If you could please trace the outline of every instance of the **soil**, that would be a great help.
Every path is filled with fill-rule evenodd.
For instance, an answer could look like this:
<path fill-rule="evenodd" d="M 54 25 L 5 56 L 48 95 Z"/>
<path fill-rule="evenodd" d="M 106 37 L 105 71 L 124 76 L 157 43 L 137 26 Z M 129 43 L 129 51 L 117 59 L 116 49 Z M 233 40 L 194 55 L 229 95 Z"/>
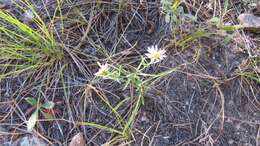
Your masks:
<path fill-rule="evenodd" d="M 181 65 L 178 71 L 162 79 L 150 88 L 145 97 L 145 101 L 134 124 L 133 137 L 129 145 L 144 146 L 183 146 L 259 146 L 260 136 L 260 84 L 237 74 L 250 57 L 249 52 L 256 56 L 259 48 L 258 34 L 250 32 L 238 31 L 228 35 L 233 36 L 230 42 L 224 44 L 224 37 L 217 34 L 217 29 L 213 27 L 208 28 L 207 21 L 212 17 L 214 13 L 218 14 L 222 12 L 207 7 L 210 2 L 201 0 L 194 2 L 188 0 L 183 4 L 185 11 L 198 15 L 199 20 L 195 22 L 185 22 L 172 33 L 171 25 L 165 22 L 159 1 L 144 2 L 134 1 L 125 1 L 123 10 L 118 10 L 118 2 L 102 1 L 93 19 L 91 29 L 85 41 L 80 42 L 84 31 L 88 26 L 87 22 L 78 23 L 78 20 L 84 21 L 78 14 L 79 10 L 86 20 L 90 20 L 92 7 L 91 2 L 80 0 L 76 0 L 69 4 L 66 3 L 63 9 L 71 20 L 65 23 L 65 32 L 67 36 L 65 43 L 74 56 L 66 52 L 66 59 L 52 68 L 38 71 L 31 75 L 27 72 L 17 76 L 0 80 L 0 143 L 15 141 L 28 134 L 25 123 L 34 109 L 23 99 L 27 97 L 40 98 L 41 101 L 55 101 L 55 116 L 57 120 L 51 121 L 45 120 L 41 114 L 40 120 L 32 133 L 40 138 L 50 145 L 68 145 L 74 135 L 80 132 L 84 135 L 87 145 L 101 145 L 114 138 L 116 134 L 88 126 L 78 126 L 76 121 L 84 121 L 93 122 L 113 127 L 117 127 L 114 115 L 109 108 L 99 98 L 100 93 L 106 96 L 113 106 L 131 96 L 130 89 L 123 90 L 123 86 L 119 83 L 108 80 L 99 80 L 93 83 L 93 74 L 99 69 L 95 62 L 106 60 L 106 54 L 101 52 L 103 48 L 108 53 L 113 54 L 111 58 L 120 63 L 135 66 L 139 60 L 140 56 L 144 54 L 148 46 L 156 45 L 167 50 L 167 58 L 158 64 L 153 65 L 147 72 L 154 73 Z M 223 19 L 228 23 L 237 24 L 236 19 L 240 13 L 250 11 L 249 7 L 241 0 L 231 0 L 228 15 Z M 195 29 L 204 27 L 216 34 L 209 37 L 202 37 L 191 42 L 184 49 L 175 43 L 197 30 Z M 135 99 L 129 99 L 119 110 L 122 115 L 127 116 Z M 62 68 L 63 63 L 67 65 L 62 77 L 57 70 Z M 50 0 L 46 8 L 53 10 L 55 2 Z M 35 1 L 34 4 L 43 12 L 43 6 Z M 90 84 L 101 92 L 97 93 L 89 88 Z M 83 43 L 76 51 L 75 49 L 79 43 Z M 224 2 L 220 1 L 221 5 L 217 4 L 217 7 L 223 6 Z M 76 62 L 80 58 L 81 62 Z"/>

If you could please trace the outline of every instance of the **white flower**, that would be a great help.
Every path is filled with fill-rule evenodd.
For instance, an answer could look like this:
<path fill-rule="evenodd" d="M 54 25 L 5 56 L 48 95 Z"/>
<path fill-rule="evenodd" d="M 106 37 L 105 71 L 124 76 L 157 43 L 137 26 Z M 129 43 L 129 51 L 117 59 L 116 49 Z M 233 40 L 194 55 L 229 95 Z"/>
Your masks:
<path fill-rule="evenodd" d="M 154 46 L 148 47 L 148 53 L 144 54 L 151 60 L 151 63 L 156 63 L 162 60 L 166 57 L 168 57 L 164 54 L 167 52 L 163 49 L 158 49 L 158 46 L 156 45 Z"/>
<path fill-rule="evenodd" d="M 34 15 L 32 11 L 31 10 L 27 10 L 23 15 L 23 20 L 25 23 L 29 23 L 33 21 L 34 17 Z"/>
<path fill-rule="evenodd" d="M 29 10 L 25 12 L 27 13 L 24 14 L 24 18 L 25 17 L 31 20 L 34 18 L 34 15 L 32 11 Z"/>
<path fill-rule="evenodd" d="M 107 63 L 103 65 L 98 62 L 96 63 L 98 64 L 100 68 L 99 68 L 98 72 L 95 73 L 95 77 L 96 76 L 106 77 L 108 75 L 109 71 L 109 67 Z"/>

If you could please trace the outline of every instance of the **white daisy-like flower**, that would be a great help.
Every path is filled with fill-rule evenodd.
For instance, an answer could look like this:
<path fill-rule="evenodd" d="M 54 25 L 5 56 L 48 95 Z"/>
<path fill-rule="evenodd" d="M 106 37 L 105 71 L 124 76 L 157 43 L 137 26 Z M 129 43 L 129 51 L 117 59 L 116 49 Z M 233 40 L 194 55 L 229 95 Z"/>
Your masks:
<path fill-rule="evenodd" d="M 100 68 L 99 68 L 98 72 L 95 73 L 95 77 L 96 76 L 106 77 L 108 75 L 109 71 L 109 66 L 106 62 L 106 64 L 100 64 L 98 61 L 97 64 L 98 64 Z"/>
<path fill-rule="evenodd" d="M 29 23 L 33 21 L 34 17 L 34 15 L 32 11 L 31 10 L 27 10 L 23 15 L 23 20 L 25 23 Z M 0 1 L 1 1 L 2 0 L 0 0 Z"/>
<path fill-rule="evenodd" d="M 34 15 L 32 11 L 29 10 L 25 12 L 27 13 L 24 14 L 24 18 L 25 17 L 29 19 L 33 19 L 34 17 Z"/>
<path fill-rule="evenodd" d="M 151 60 L 151 63 L 156 63 L 162 60 L 166 57 L 168 57 L 164 54 L 167 52 L 163 49 L 158 49 L 158 46 L 156 45 L 154 46 L 148 47 L 148 53 L 144 54 Z"/>

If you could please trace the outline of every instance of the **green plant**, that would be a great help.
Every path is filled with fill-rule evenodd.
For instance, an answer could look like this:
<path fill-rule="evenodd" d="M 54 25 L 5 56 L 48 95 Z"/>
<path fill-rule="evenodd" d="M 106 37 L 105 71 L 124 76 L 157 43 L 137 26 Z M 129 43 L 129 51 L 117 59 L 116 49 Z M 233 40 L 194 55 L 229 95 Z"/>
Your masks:
<path fill-rule="evenodd" d="M 56 42 L 54 34 L 54 27 L 51 23 L 47 25 L 37 12 L 33 5 L 32 5 L 26 0 L 22 0 L 18 2 L 13 2 L 20 11 L 24 13 L 30 13 L 31 20 L 31 24 L 27 24 L 18 19 L 15 15 L 10 12 L 6 11 L 2 9 L 0 11 L 0 66 L 2 69 L 0 75 L 0 79 L 10 76 L 17 75 L 26 71 L 35 70 L 45 67 L 49 67 L 50 66 L 57 61 L 61 60 L 63 57 L 63 51 L 60 45 Z M 54 16 L 52 22 L 53 22 L 55 18 Z M 57 13 L 57 11 L 54 12 Z"/>
<path fill-rule="evenodd" d="M 91 85 L 88 86 L 92 89 L 96 91 L 96 92 L 104 103 L 108 106 L 115 115 L 119 126 L 118 129 L 105 126 L 95 123 L 85 122 L 81 122 L 78 124 L 83 125 L 92 126 L 98 128 L 109 131 L 109 132 L 119 134 L 116 138 L 107 143 L 114 144 L 122 140 L 129 139 L 132 133 L 131 131 L 139 111 L 141 107 L 144 103 L 144 96 L 146 92 L 149 88 L 152 85 L 161 78 L 174 72 L 178 69 L 176 68 L 170 69 L 157 74 L 147 74 L 143 71 L 148 68 L 152 65 L 164 59 L 167 56 L 165 55 L 166 51 L 164 50 L 160 50 L 157 46 L 153 46 L 148 48 L 148 53 L 144 54 L 149 58 L 149 62 L 145 57 L 141 57 L 141 61 L 137 67 L 133 67 L 130 69 L 120 64 L 116 65 L 106 64 L 101 65 L 99 62 L 98 64 L 100 67 L 99 71 L 95 74 L 97 77 L 101 77 L 104 79 L 108 79 L 116 81 L 124 85 L 123 91 L 128 87 L 133 87 L 137 93 L 136 100 L 127 119 L 125 119 L 121 116 L 117 110 L 121 105 L 123 103 L 127 101 L 127 99 L 122 101 L 116 106 L 112 106 L 107 98 L 103 95 L 98 93 L 97 89 Z"/>
<path fill-rule="evenodd" d="M 244 27 L 241 25 L 228 25 L 224 23 L 224 18 L 228 11 L 229 1 L 230 0 L 225 0 L 224 3 L 224 7 L 223 12 L 222 10 L 220 16 L 216 17 L 217 16 L 212 17 L 208 22 L 209 27 L 208 29 L 212 31 L 212 27 L 216 27 L 218 31 L 214 33 L 221 36 L 224 36 L 224 43 L 226 44 L 230 42 L 231 39 L 232 41 L 233 36 L 233 32 L 242 28 Z"/>
<path fill-rule="evenodd" d="M 196 21 L 196 17 L 195 17 L 192 15 L 184 12 L 184 10 L 182 6 L 181 7 L 182 0 L 161 0 L 162 8 L 165 14 L 165 20 L 166 22 L 171 24 L 172 28 L 174 29 L 181 25 L 184 20 L 189 20 Z"/>
<path fill-rule="evenodd" d="M 246 78 L 254 81 L 259 84 L 260 84 L 260 68 L 259 70 L 260 62 L 260 57 L 258 56 L 257 55 L 256 57 L 249 59 L 247 64 L 242 67 L 241 65 L 239 72 L 238 70 L 237 74 L 243 77 L 247 77 Z"/>
<path fill-rule="evenodd" d="M 54 108 L 55 104 L 53 102 L 49 101 L 46 102 L 42 104 L 43 103 L 40 103 L 39 99 L 37 100 L 34 98 L 29 97 L 25 99 L 27 102 L 28 103 L 35 108 L 35 110 L 32 114 L 27 122 L 27 129 L 28 131 L 32 131 L 32 130 L 36 124 L 37 121 L 39 116 L 39 112 L 43 114 L 43 116 L 47 119 L 53 119 L 51 114 L 45 111 L 48 110 L 52 110 Z"/>
<path fill-rule="evenodd" d="M 162 7 L 166 14 L 165 17 L 165 21 L 169 23 L 170 22 L 174 24 L 178 24 L 180 23 L 179 19 L 180 21 L 179 17 L 181 13 L 181 7 L 179 7 L 179 6 L 181 2 L 181 0 L 177 0 L 173 2 L 171 1 L 173 0 L 161 0 Z"/>

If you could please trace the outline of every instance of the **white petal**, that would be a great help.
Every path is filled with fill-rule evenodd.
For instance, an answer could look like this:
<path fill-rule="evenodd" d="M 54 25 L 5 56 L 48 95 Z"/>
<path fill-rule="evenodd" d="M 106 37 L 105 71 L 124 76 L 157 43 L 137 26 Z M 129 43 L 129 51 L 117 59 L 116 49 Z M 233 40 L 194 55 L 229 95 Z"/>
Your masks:
<path fill-rule="evenodd" d="M 101 63 L 99 62 L 97 62 L 98 66 L 101 67 L 102 67 Z"/>
<path fill-rule="evenodd" d="M 154 49 L 150 47 L 149 46 L 147 51 L 150 53 L 154 52 Z"/>
<path fill-rule="evenodd" d="M 155 45 L 154 48 L 157 52 L 158 50 L 158 45 Z"/>
<path fill-rule="evenodd" d="M 145 55 L 149 58 L 151 58 L 151 54 L 149 53 L 145 53 Z"/>
<path fill-rule="evenodd" d="M 167 51 L 163 49 L 159 51 L 162 53 L 160 54 L 165 54 L 166 52 Z"/>

